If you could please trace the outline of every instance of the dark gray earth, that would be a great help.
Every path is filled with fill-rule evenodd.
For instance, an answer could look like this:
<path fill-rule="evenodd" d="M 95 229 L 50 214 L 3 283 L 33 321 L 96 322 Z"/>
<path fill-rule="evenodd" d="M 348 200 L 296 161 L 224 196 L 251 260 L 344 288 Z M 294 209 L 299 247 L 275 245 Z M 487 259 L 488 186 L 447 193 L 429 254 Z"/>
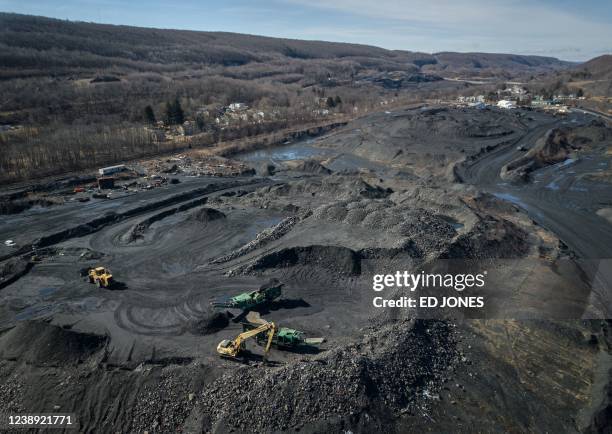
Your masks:
<path fill-rule="evenodd" d="M 0 245 L 0 412 L 75 412 L 82 432 L 458 432 L 609 432 L 612 407 L 610 293 L 612 246 L 611 128 L 593 116 L 577 113 L 560 118 L 534 111 L 471 110 L 434 107 L 379 113 L 355 121 L 324 136 L 238 156 L 257 170 L 257 176 L 195 177 L 174 173 L 181 182 L 145 191 L 112 194 L 112 198 L 32 207 L 0 216 L 0 240 L 14 240 L 15 246 Z M 444 319 L 423 319 L 428 313 L 409 309 L 374 309 L 372 303 L 371 275 L 404 270 L 434 269 L 441 261 L 470 259 L 499 270 L 492 299 L 514 301 L 491 312 L 489 319 L 470 319 L 470 312 L 452 311 Z M 258 287 L 273 276 L 285 283 L 282 297 L 259 311 L 262 318 L 327 339 L 317 352 L 292 352 L 273 349 L 265 365 L 258 346 L 249 342 L 250 356 L 241 363 L 217 357 L 217 342 L 240 333 L 239 312 L 214 311 L 210 302 Z M 119 284 L 115 290 L 100 289 L 84 281 L 78 270 L 100 264 L 111 269 Z M 5 190 L 3 209 L 8 210 L 19 189 Z M 531 168 L 518 176 L 504 175 L 515 166 Z M 554 129 L 562 129 L 554 144 L 545 140 Z"/>

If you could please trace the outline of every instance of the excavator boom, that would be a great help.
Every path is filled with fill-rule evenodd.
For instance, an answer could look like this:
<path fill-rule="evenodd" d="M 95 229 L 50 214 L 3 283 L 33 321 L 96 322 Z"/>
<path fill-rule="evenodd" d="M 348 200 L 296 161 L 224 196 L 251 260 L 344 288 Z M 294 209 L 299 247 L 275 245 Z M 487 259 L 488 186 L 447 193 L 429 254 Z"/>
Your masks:
<path fill-rule="evenodd" d="M 232 357 L 237 357 L 244 347 L 245 341 L 262 333 L 269 332 L 268 341 L 268 345 L 266 346 L 264 358 L 268 353 L 276 328 L 275 324 L 271 322 L 267 322 L 258 327 L 240 334 L 234 340 L 222 340 L 217 347 L 217 351 L 221 356 Z"/>

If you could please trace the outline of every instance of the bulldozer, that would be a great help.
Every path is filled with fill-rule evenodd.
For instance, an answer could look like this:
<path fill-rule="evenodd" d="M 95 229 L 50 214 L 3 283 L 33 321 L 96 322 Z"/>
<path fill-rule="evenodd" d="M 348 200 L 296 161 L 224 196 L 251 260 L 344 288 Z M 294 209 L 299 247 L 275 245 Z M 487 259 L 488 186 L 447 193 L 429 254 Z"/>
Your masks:
<path fill-rule="evenodd" d="M 282 293 L 281 289 L 283 284 L 273 278 L 271 281 L 263 285 L 257 290 L 240 294 L 223 301 L 213 301 L 212 306 L 219 308 L 232 308 L 236 309 L 249 310 L 253 308 L 270 302 L 279 297 Z"/>
<path fill-rule="evenodd" d="M 101 267 L 90 268 L 88 271 L 88 279 L 90 283 L 95 283 L 101 288 L 108 288 L 112 287 L 113 283 L 113 277 L 110 271 L 107 268 L 99 266 Z"/>
<path fill-rule="evenodd" d="M 232 340 L 225 339 L 218 344 L 217 348 L 217 352 L 223 357 L 235 359 L 245 350 L 245 343 L 248 339 L 267 333 L 267 343 L 264 350 L 264 361 L 266 358 L 269 350 L 276 330 L 276 325 L 272 322 L 266 322 L 257 327 L 242 333 Z"/>

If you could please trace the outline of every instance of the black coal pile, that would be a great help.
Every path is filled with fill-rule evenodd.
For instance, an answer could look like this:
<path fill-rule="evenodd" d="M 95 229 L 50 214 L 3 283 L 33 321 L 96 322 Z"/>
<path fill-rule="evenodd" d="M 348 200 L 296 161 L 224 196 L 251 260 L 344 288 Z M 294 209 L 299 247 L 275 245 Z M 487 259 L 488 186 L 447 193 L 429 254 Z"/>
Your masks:
<path fill-rule="evenodd" d="M 67 330 L 63 328 L 40 321 L 29 321 L 20 323 L 15 327 L 0 337 L 0 358 L 11 360 L 17 360 L 38 366 L 61 366 L 74 365 L 84 362 L 95 353 L 103 349 L 108 338 L 104 336 Z"/>
<path fill-rule="evenodd" d="M 374 199 L 386 198 L 393 193 L 393 190 L 389 188 L 383 188 L 379 186 L 372 186 L 364 182 L 364 187 L 360 190 L 359 194 L 365 198 Z"/>
<path fill-rule="evenodd" d="M 222 212 L 215 209 L 209 208 L 201 208 L 191 214 L 190 218 L 201 223 L 206 223 L 217 220 L 221 219 L 226 218 L 226 215 Z"/>
<path fill-rule="evenodd" d="M 244 367 L 241 371 L 225 375 L 210 385 L 199 397 L 203 423 L 202 431 L 210 433 L 212 426 L 222 431 L 255 432 L 290 431 L 317 426 L 325 431 L 324 423 L 345 418 L 357 424 L 359 418 L 374 419 L 389 419 L 401 413 L 412 413 L 427 405 L 427 400 L 434 396 L 448 377 L 458 360 L 457 337 L 451 324 L 437 321 L 402 321 L 366 331 L 363 342 L 329 351 L 326 355 L 280 368 Z"/>
<path fill-rule="evenodd" d="M 332 246 L 312 245 L 310 246 L 286 248 L 263 256 L 256 260 L 246 271 L 262 271 L 267 269 L 288 267 L 295 266 L 312 266 L 317 267 L 342 275 L 356 275 L 361 273 L 361 259 L 358 253 L 348 248 L 340 246 Z"/>
<path fill-rule="evenodd" d="M 308 211 L 301 216 L 292 216 L 284 219 L 276 225 L 265 229 L 257 234 L 255 238 L 241 247 L 227 254 L 213 260 L 211 263 L 223 263 L 244 255 L 265 245 L 274 240 L 280 239 L 286 234 L 302 219 L 311 215 Z"/>
<path fill-rule="evenodd" d="M 447 251 L 442 254 L 442 258 L 459 259 L 478 259 L 501 258 L 519 258 L 528 255 L 530 245 L 529 234 L 515 224 L 507 220 L 490 217 L 479 222 L 470 232 L 459 236 L 449 247 Z"/>

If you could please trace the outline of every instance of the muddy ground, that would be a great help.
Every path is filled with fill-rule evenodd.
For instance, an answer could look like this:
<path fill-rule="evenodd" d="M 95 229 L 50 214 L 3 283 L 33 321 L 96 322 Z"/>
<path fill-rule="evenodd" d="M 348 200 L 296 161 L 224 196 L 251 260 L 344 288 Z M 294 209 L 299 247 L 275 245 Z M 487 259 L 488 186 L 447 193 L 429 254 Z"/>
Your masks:
<path fill-rule="evenodd" d="M 142 163 L 178 180 L 149 190 L 129 191 L 89 201 L 41 202 L 19 212 L 0 214 L 0 240 L 12 240 L 16 245 L 0 245 L 0 412 L 75 412 L 82 432 L 373 432 L 474 432 L 603 432 L 609 428 L 611 407 L 610 300 L 612 229 L 605 213 L 612 205 L 612 185 L 605 179 L 610 169 L 610 128 L 591 116 L 576 113 L 560 119 L 537 111 L 457 109 L 430 107 L 372 114 L 324 135 L 237 157 L 253 170 L 231 176 L 195 176 L 174 158 Z M 482 319 L 459 310 L 436 320 L 416 309 L 374 309 L 371 275 L 434 268 L 441 260 L 487 261 L 502 270 L 511 262 L 513 278 L 495 280 L 495 298 L 514 302 Z M 264 365 L 261 348 L 249 342 L 250 357 L 240 363 L 217 357 L 216 344 L 241 332 L 240 311 L 215 310 L 210 302 L 256 288 L 272 277 L 285 282 L 282 297 L 259 311 L 263 318 L 326 340 L 317 351 L 273 351 Z M 562 157 L 542 159 L 527 177 L 509 180 L 499 177 L 508 163 L 537 154 L 531 151 L 553 128 L 563 129 L 570 143 Z M 100 264 L 111 269 L 119 284 L 112 290 L 100 289 L 83 280 L 78 270 Z"/>

